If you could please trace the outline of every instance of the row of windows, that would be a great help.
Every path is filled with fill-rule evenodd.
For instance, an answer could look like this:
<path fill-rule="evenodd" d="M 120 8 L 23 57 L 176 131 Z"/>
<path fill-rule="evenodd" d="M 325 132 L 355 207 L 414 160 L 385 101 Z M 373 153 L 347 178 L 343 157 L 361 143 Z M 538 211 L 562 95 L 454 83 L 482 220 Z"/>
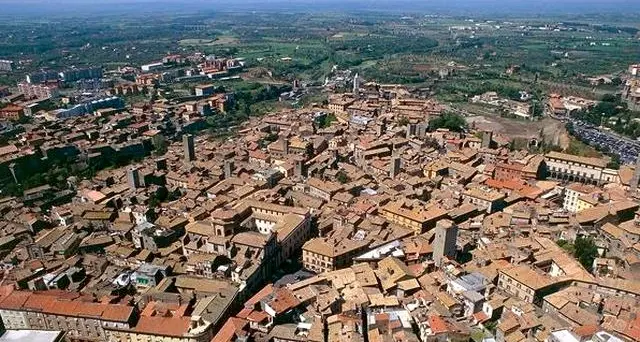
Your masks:
<path fill-rule="evenodd" d="M 384 217 L 396 223 L 407 226 L 412 227 L 420 228 L 421 226 L 420 222 L 407 218 L 403 216 L 399 215 L 386 211 L 384 211 L 383 214 Z"/>
<path fill-rule="evenodd" d="M 595 167 L 591 165 L 581 164 L 583 163 L 578 163 L 567 161 L 557 160 L 552 158 L 547 161 L 549 162 L 555 162 L 559 163 L 563 165 L 577 166 L 590 169 L 595 169 Z M 598 169 L 602 169 L 600 168 L 598 167 Z"/>
<path fill-rule="evenodd" d="M 331 265 L 329 262 L 325 262 L 319 261 L 315 259 L 305 258 L 304 260 L 306 265 L 316 265 L 326 267 L 331 267 Z"/>
<path fill-rule="evenodd" d="M 325 256 L 311 252 L 305 251 L 303 251 L 303 255 L 304 254 L 317 259 L 329 261 L 332 259 L 327 256 Z"/>
<path fill-rule="evenodd" d="M 585 178 L 589 178 L 594 179 L 595 175 L 592 173 L 582 172 L 560 168 L 550 167 L 550 171 L 555 172 L 559 172 L 577 176 L 579 177 L 581 176 Z"/>
<path fill-rule="evenodd" d="M 306 267 L 313 271 L 320 273 L 323 272 L 329 271 L 332 269 L 328 268 L 324 268 L 319 266 L 313 265 L 306 265 Z"/>

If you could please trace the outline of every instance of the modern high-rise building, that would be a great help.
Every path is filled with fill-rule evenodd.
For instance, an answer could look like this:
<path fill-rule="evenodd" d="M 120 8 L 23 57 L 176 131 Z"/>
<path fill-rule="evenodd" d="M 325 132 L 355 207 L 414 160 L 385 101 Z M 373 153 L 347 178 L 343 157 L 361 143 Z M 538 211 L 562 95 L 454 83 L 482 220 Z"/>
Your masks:
<path fill-rule="evenodd" d="M 189 134 L 185 134 L 183 137 L 183 142 L 184 154 L 185 162 L 191 162 L 195 160 L 195 152 L 194 139 L 193 135 Z"/>
<path fill-rule="evenodd" d="M 14 62 L 10 60 L 0 60 L 0 71 L 12 71 L 13 69 Z"/>
<path fill-rule="evenodd" d="M 39 99 L 45 99 L 55 97 L 59 94 L 57 85 L 53 84 L 34 84 L 23 82 L 17 85 L 20 92 L 24 94 L 27 98 L 35 97 Z"/>
<path fill-rule="evenodd" d="M 442 262 L 445 257 L 454 258 L 456 254 L 456 248 L 458 228 L 451 220 L 444 219 L 437 222 L 435 230 L 435 236 L 433 244 L 433 259 L 437 267 L 442 266 Z"/>
<path fill-rule="evenodd" d="M 53 71 L 42 71 L 29 74 L 26 77 L 27 83 L 35 84 L 50 81 L 54 81 L 73 82 L 86 79 L 100 79 L 103 75 L 102 67 L 88 67 L 86 68 L 71 68 L 59 72 Z"/>
<path fill-rule="evenodd" d="M 79 80 L 90 79 L 99 79 L 103 77 L 103 72 L 101 67 L 89 67 L 87 68 L 73 68 L 62 71 L 58 74 L 60 80 L 66 82 L 74 82 Z"/>
<path fill-rule="evenodd" d="M 121 97 L 112 96 L 107 98 L 97 98 L 90 100 L 84 101 L 68 109 L 58 109 L 50 112 L 50 115 L 58 119 L 63 119 L 67 118 L 80 116 L 88 114 L 100 109 L 109 108 L 113 108 L 117 109 L 122 108 L 126 105 L 124 101 Z"/>
<path fill-rule="evenodd" d="M 37 72 L 26 75 L 26 79 L 27 83 L 35 84 L 42 83 L 49 81 L 57 81 L 59 77 L 59 73 L 54 71 L 39 71 L 41 72 Z"/>

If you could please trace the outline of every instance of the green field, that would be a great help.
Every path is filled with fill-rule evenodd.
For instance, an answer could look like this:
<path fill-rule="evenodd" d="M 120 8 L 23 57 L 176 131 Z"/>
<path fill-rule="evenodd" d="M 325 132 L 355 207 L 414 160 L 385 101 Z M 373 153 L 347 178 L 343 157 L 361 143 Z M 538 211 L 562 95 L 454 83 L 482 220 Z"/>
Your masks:
<path fill-rule="evenodd" d="M 12 85 L 29 72 L 43 68 L 60 68 L 73 65 L 99 64 L 109 68 L 125 65 L 138 65 L 158 60 L 168 53 L 186 54 L 201 52 L 218 56 L 244 58 L 248 66 L 269 69 L 277 81 L 289 82 L 294 79 L 321 82 L 335 64 L 341 69 L 354 69 L 365 79 L 386 83 L 403 83 L 418 87 L 430 87 L 441 98 L 460 100 L 460 93 L 475 93 L 491 86 L 547 91 L 553 89 L 589 93 L 584 77 L 602 75 L 617 76 L 640 57 L 637 21 L 631 16 L 585 15 L 578 17 L 496 17 L 477 19 L 472 23 L 460 17 L 427 17 L 415 12 L 404 19 L 392 13 L 361 11 L 350 13 L 265 12 L 261 13 L 222 12 L 214 14 L 199 13 L 175 15 L 167 14 L 154 15 L 153 21 L 135 14 L 118 18 L 97 16 L 89 19 L 45 19 L 30 21 L 8 18 L 0 23 L 0 29 L 6 34 L 0 37 L 1 58 L 29 61 L 18 72 L 0 76 L 0 84 Z M 452 62 L 458 66 L 452 76 L 440 79 L 438 72 Z M 511 64 L 521 67 L 517 74 L 506 76 L 505 71 Z M 607 88 L 594 91 L 592 96 L 601 96 L 616 89 Z"/>

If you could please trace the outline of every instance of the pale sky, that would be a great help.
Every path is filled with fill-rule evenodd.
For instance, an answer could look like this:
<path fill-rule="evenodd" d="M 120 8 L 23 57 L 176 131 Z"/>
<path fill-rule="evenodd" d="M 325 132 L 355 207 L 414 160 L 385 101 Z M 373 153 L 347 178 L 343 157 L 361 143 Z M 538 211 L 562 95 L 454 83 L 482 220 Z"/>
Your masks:
<path fill-rule="evenodd" d="M 336 11 L 355 10 L 386 10 L 411 12 L 434 11 L 454 13 L 458 11 L 487 13 L 492 12 L 503 13 L 514 12 L 536 14 L 598 13 L 603 11 L 610 12 L 640 12 L 640 0 L 385 0 L 236 0 L 230 1 L 224 0 L 0 0 L 0 4 L 4 5 L 6 10 L 17 12 L 30 10 L 45 13 L 49 11 L 61 12 L 68 11 L 96 10 L 102 8 L 116 9 L 119 7 L 131 9 L 152 10 L 194 9 L 229 10 L 274 10 L 281 9 L 288 10 L 315 11 L 332 10 Z"/>

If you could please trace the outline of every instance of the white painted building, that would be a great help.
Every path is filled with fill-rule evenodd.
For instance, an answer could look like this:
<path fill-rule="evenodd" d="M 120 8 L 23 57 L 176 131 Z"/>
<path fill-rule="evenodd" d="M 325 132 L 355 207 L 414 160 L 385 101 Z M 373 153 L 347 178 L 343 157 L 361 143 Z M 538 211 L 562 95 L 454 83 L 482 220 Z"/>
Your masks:
<path fill-rule="evenodd" d="M 573 213 L 579 212 L 582 209 L 580 203 L 581 199 L 579 198 L 582 196 L 589 196 L 597 192 L 597 188 L 593 186 L 586 185 L 579 183 L 573 183 L 565 188 L 565 194 L 563 204 L 563 209 Z"/>
<path fill-rule="evenodd" d="M 607 162 L 605 159 L 583 157 L 556 152 L 551 152 L 545 155 L 545 160 L 549 177 L 555 179 L 566 181 L 600 185 L 614 180 L 617 175 L 617 171 L 606 168 Z"/>

